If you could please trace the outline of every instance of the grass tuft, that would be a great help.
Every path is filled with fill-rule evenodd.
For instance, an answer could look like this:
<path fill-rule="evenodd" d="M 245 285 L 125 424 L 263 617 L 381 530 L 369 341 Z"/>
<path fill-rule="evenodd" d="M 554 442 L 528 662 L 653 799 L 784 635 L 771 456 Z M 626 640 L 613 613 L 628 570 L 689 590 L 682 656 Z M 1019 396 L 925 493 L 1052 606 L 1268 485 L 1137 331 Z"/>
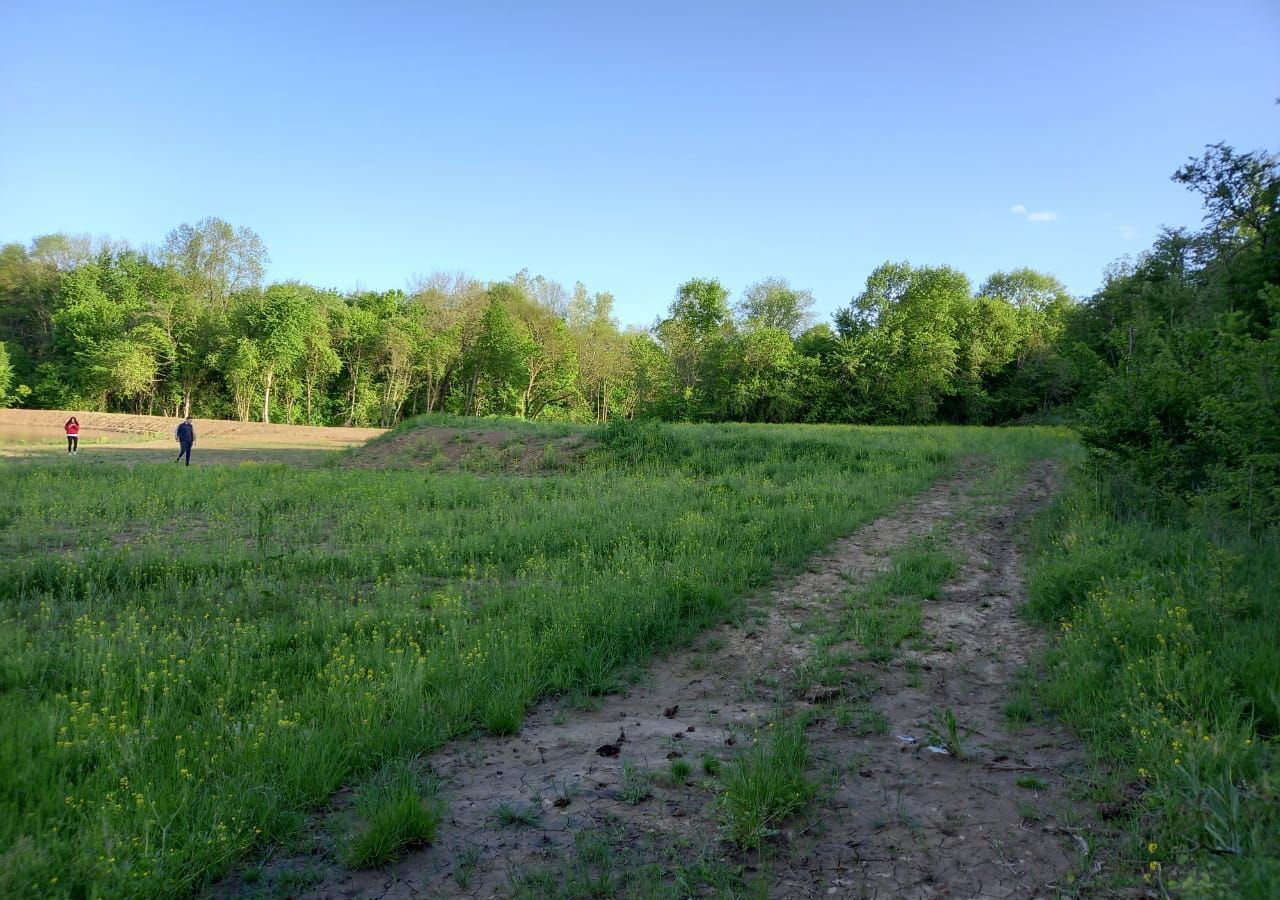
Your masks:
<path fill-rule="evenodd" d="M 769 727 L 755 744 L 738 754 L 722 772 L 719 805 L 722 823 L 731 839 L 744 849 L 757 849 L 766 838 L 775 833 L 781 822 L 804 807 L 816 789 L 807 776 L 808 746 L 803 723 L 793 722 Z"/>
<path fill-rule="evenodd" d="M 428 783 L 425 791 L 410 762 L 400 761 L 387 766 L 357 791 L 354 806 L 358 820 L 355 826 L 340 843 L 339 855 L 345 865 L 356 869 L 377 866 L 393 860 L 407 847 L 433 842 L 444 811 L 443 804 L 437 797 L 434 781 Z"/>

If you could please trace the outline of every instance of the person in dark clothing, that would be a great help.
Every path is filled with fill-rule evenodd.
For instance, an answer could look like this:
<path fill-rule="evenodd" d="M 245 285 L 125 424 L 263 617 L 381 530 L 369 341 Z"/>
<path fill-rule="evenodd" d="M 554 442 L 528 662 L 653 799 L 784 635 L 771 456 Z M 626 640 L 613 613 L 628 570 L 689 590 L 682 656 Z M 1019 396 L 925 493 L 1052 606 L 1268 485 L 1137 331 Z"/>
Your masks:
<path fill-rule="evenodd" d="M 185 455 L 187 467 L 190 465 L 190 456 L 195 437 L 192 419 L 189 415 L 176 429 L 176 438 L 180 445 L 180 450 L 176 462 L 180 462 Z"/>
<path fill-rule="evenodd" d="M 77 418 L 73 416 L 68 419 L 64 426 L 67 442 L 67 453 L 73 455 L 78 452 L 78 440 L 79 424 Z"/>

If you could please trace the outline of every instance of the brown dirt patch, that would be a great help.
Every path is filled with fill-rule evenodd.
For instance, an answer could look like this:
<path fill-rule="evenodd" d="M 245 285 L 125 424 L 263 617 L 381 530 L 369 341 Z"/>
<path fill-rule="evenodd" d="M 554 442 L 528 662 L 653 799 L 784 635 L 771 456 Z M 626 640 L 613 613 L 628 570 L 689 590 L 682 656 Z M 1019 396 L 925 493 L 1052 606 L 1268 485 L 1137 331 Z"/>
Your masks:
<path fill-rule="evenodd" d="M 180 418 L 154 416 L 53 410 L 0 409 L 0 443 L 47 441 L 58 443 L 64 442 L 63 425 L 70 416 L 75 415 L 81 426 L 81 445 L 97 440 L 117 441 L 130 438 L 171 438 Z M 361 444 L 385 432 L 382 428 L 349 428 L 269 424 L 209 419 L 193 419 L 198 448 L 205 438 L 232 438 L 243 441 L 268 441 L 274 444 L 330 445 L 336 447 Z"/>
<path fill-rule="evenodd" d="M 1046 462 L 1033 466 L 1028 481 L 1014 497 L 984 508 L 972 526 L 954 522 L 948 529 L 950 546 L 964 564 L 939 601 L 924 604 L 923 617 L 928 649 L 903 651 L 893 664 L 877 673 L 878 690 L 873 704 L 889 720 L 889 734 L 855 741 L 830 730 L 810 733 L 815 756 L 850 769 L 825 799 L 828 813 L 821 836 L 795 835 L 790 862 L 777 887 L 781 896 L 819 896 L 833 888 L 864 897 L 1055 897 L 1071 871 L 1088 868 L 1088 846 L 1078 834 L 1084 811 L 1067 796 L 1074 776 L 1082 773 L 1082 755 L 1076 740 L 1063 728 L 1042 721 L 1019 729 L 1006 723 L 1002 712 L 1019 671 L 1029 662 L 1043 638 L 1014 615 L 1025 594 L 1018 538 L 1031 513 L 1051 495 L 1053 470 Z M 931 722 L 949 708 L 965 734 L 961 759 L 933 751 L 929 746 Z"/>

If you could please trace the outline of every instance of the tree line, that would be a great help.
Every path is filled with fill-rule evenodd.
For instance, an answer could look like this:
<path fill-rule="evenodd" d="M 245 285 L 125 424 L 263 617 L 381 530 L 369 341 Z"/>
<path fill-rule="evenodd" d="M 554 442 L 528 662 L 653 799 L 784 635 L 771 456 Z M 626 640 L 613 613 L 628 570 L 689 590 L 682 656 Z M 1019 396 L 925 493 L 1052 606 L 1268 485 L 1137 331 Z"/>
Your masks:
<path fill-rule="evenodd" d="M 705 421 L 1000 422 L 1062 401 L 1070 386 L 1049 360 L 1073 301 L 1056 278 L 1026 269 L 991 276 L 975 294 L 966 276 L 949 268 L 886 263 L 875 271 L 858 297 L 829 323 L 814 324 L 812 295 L 775 276 L 750 285 L 736 301 L 716 278 L 693 278 L 678 287 L 666 315 L 648 329 L 620 327 L 611 295 L 520 273 L 507 281 L 486 284 L 459 274 L 434 274 L 408 290 L 338 292 L 291 281 L 262 285 L 267 250 L 252 231 L 212 218 L 173 230 L 157 252 L 57 233 L 0 248 L 0 340 L 6 349 L 1 377 L 8 403 L 33 407 L 198 415 L 284 423 L 390 425 L 407 415 L 433 411 L 603 422 L 615 417 Z"/>
<path fill-rule="evenodd" d="M 408 415 L 430 412 L 603 422 L 615 418 L 709 421 L 993 424 L 1061 411 L 1077 422 L 1094 452 L 1131 466 L 1152 484 L 1176 493 L 1222 487 L 1236 503 L 1275 508 L 1280 461 L 1277 397 L 1280 242 L 1275 235 L 1277 157 L 1214 144 L 1172 176 L 1204 197 L 1206 218 L 1200 229 L 1167 228 L 1146 253 L 1112 266 L 1095 295 L 1076 301 L 1056 278 L 1027 268 L 993 274 L 977 287 L 953 268 L 886 261 L 830 322 L 815 322 L 813 295 L 776 276 L 751 284 L 736 297 L 716 278 L 692 278 L 677 287 L 665 315 L 648 328 L 620 327 L 611 295 L 520 273 L 505 281 L 485 283 L 460 274 L 436 273 L 403 290 L 339 292 L 292 281 L 263 285 L 267 251 L 257 234 L 215 218 L 177 227 L 153 250 L 58 233 L 0 247 L 0 402 L 34 407 L 198 415 L 274 422 L 389 426 Z"/>

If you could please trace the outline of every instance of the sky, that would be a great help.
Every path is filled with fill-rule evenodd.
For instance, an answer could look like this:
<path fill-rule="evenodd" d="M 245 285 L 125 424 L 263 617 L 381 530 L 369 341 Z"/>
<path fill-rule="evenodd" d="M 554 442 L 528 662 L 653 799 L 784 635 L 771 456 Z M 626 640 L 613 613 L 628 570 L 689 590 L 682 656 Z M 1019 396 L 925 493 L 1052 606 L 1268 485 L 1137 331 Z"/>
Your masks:
<path fill-rule="evenodd" d="M 1109 263 L 1147 248 L 1164 225 L 1194 226 L 1201 218 L 1200 202 L 1168 176 L 1209 142 L 1280 152 L 1280 2 L 1265 0 L 1033 3 L 736 2 L 552 3 L 35 3 L 0 0 L 6 35 L 0 55 L 0 243 L 63 230 L 158 246 L 171 228 L 212 215 L 259 233 L 271 255 L 267 277 L 347 290 L 405 288 L 415 276 L 458 269 L 483 280 L 505 279 L 520 270 L 614 294 L 623 323 L 650 324 L 667 309 L 681 281 L 715 276 L 735 294 L 764 277 L 781 276 L 813 292 L 824 315 L 851 301 L 874 268 L 886 260 L 954 266 L 978 285 L 992 272 L 1027 266 L 1057 275 L 1079 297 L 1095 292 Z"/>

